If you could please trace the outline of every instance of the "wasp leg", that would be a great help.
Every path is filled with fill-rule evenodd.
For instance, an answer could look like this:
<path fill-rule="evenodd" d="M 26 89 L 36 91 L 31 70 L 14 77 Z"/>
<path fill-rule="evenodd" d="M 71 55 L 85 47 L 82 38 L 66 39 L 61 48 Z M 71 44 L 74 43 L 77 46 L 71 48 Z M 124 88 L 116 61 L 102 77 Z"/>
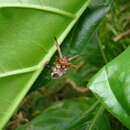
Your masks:
<path fill-rule="evenodd" d="M 63 57 L 60 47 L 60 46 L 56 37 L 54 37 L 55 42 L 56 44 L 57 50 L 59 54 L 60 59 L 64 58 Z"/>
<path fill-rule="evenodd" d="M 78 54 L 73 56 L 69 58 L 68 57 L 68 61 L 70 61 L 79 57 L 83 55 L 84 54 Z"/>
<path fill-rule="evenodd" d="M 77 85 L 73 80 L 67 79 L 67 83 L 71 84 L 71 85 L 77 92 L 84 93 L 90 92 L 90 89 L 88 88 L 84 88 Z"/>

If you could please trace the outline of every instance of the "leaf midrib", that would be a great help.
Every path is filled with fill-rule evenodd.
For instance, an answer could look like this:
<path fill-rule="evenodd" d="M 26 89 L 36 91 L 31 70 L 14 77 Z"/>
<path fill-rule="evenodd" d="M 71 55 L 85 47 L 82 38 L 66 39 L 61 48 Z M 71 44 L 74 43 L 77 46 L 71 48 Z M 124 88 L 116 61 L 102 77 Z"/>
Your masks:
<path fill-rule="evenodd" d="M 42 6 L 30 4 L 21 4 L 23 5 L 19 4 L 14 5 L 16 4 L 11 4 L 9 5 L 0 5 L 0 8 L 22 8 L 35 9 L 44 11 L 57 14 L 71 18 L 75 18 L 76 16 L 76 15 L 72 13 L 61 9 L 48 6 Z"/>

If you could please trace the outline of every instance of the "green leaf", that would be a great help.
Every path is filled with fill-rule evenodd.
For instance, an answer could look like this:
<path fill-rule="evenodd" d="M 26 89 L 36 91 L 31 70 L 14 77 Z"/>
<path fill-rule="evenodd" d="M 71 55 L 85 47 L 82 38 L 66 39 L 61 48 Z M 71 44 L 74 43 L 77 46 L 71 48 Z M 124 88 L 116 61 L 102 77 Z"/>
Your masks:
<path fill-rule="evenodd" d="M 106 130 L 110 130 L 109 122 L 108 121 L 104 113 L 103 114 L 104 109 L 97 101 L 95 104 L 93 99 L 85 98 L 81 97 L 83 98 L 77 98 L 73 99 L 65 100 L 61 102 L 55 103 L 55 105 L 46 110 L 32 121 L 16 129 L 19 130 L 27 130 L 30 128 L 32 128 L 34 130 L 41 130 L 39 129 L 46 130 L 68 130 L 94 130 L 95 128 L 97 129 Z"/>
<path fill-rule="evenodd" d="M 15 110 L 18 105 L 27 92 L 42 70 L 44 65 L 48 61 L 55 51 L 56 49 L 54 42 L 54 35 L 58 38 L 59 42 L 61 43 L 86 8 L 90 0 L 73 0 L 69 1 L 63 0 L 34 0 L 30 1 L 24 0 L 0 0 L 0 48 L 0 86 L 1 84 L 0 91 L 0 130 L 3 127 L 10 117 Z"/>
<path fill-rule="evenodd" d="M 92 91 L 99 99 L 111 113 L 121 121 L 126 127 L 130 128 L 130 122 L 129 124 L 130 116 L 130 95 L 129 97 L 130 91 L 130 51 L 130 47 L 127 49 L 126 49 L 123 53 L 106 65 L 93 77 L 88 86 Z"/>

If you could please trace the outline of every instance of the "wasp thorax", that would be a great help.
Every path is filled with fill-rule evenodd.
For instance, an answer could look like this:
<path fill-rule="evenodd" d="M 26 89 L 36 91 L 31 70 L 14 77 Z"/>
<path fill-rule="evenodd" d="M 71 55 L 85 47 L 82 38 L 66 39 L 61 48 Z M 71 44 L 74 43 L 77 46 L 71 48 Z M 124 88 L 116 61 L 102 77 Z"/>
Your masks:
<path fill-rule="evenodd" d="M 51 78 L 52 77 L 54 79 L 56 79 L 63 76 L 66 72 L 67 70 L 68 69 L 64 67 L 63 68 L 61 64 L 56 64 L 55 67 L 52 68 Z"/>

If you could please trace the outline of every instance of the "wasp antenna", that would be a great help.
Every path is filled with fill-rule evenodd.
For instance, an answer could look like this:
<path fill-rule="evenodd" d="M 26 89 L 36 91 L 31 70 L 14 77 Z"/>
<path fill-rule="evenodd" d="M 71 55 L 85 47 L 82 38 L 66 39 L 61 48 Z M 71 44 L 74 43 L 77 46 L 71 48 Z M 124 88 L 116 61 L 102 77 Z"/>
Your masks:
<path fill-rule="evenodd" d="M 68 61 L 70 61 L 77 58 L 78 57 L 82 56 L 82 54 L 78 54 L 76 55 L 75 55 L 69 58 Z"/>
<path fill-rule="evenodd" d="M 59 55 L 59 56 L 62 60 L 63 56 L 60 48 L 58 41 L 56 37 L 54 37 L 54 38 L 56 45 Z"/>

